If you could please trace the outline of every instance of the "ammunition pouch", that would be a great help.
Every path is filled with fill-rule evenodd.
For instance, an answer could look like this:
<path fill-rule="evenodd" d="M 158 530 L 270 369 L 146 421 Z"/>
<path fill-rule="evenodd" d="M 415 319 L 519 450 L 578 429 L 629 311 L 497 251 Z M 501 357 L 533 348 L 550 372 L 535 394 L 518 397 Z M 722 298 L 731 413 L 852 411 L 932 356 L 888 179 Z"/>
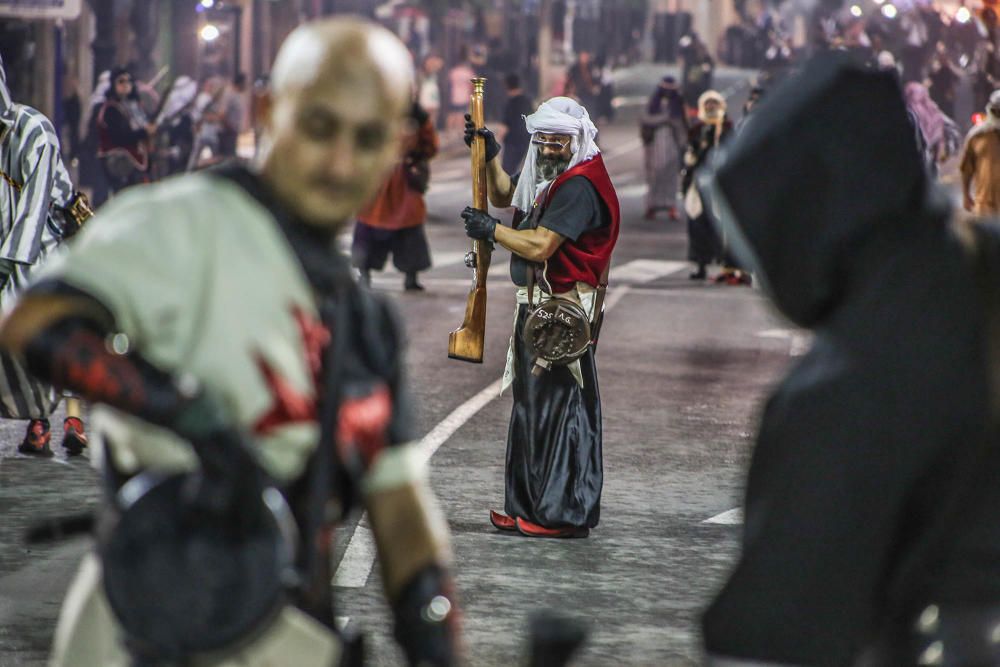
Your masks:
<path fill-rule="evenodd" d="M 522 334 L 524 342 L 535 358 L 533 373 L 537 374 L 554 366 L 567 365 L 583 356 L 591 344 L 591 322 L 583 308 L 575 302 L 565 298 L 555 296 L 537 306 L 529 305 L 531 311 L 525 323 Z"/>
<path fill-rule="evenodd" d="M 582 306 L 575 301 L 555 295 L 537 306 L 533 303 L 535 283 L 535 266 L 529 266 L 527 272 L 527 286 L 529 314 L 522 332 L 523 341 L 535 358 L 532 373 L 538 375 L 554 366 L 568 365 L 583 356 L 588 348 L 596 346 L 603 319 L 603 309 L 610 267 L 610 261 L 601 275 L 594 304 L 594 320 L 590 318 Z"/>

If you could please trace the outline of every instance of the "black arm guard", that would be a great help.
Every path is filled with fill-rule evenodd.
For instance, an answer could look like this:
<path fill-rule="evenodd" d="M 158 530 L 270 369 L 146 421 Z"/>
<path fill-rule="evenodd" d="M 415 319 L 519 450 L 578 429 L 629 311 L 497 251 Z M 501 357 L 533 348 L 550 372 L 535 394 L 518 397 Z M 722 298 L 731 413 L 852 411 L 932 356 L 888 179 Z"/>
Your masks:
<path fill-rule="evenodd" d="M 127 350 L 127 341 L 112 335 L 94 320 L 79 316 L 68 316 L 43 329 L 25 346 L 25 358 L 28 369 L 36 376 L 61 388 L 71 390 L 89 401 L 109 405 L 151 423 L 168 428 L 192 444 L 205 471 L 216 479 L 202 490 L 206 500 L 214 505 L 226 505 L 238 500 L 244 488 L 254 491 L 253 475 L 258 472 L 241 436 L 228 423 L 222 406 L 195 383 L 182 389 L 172 376 L 145 360 L 138 352 Z M 215 498 L 206 497 L 209 490 Z"/>
<path fill-rule="evenodd" d="M 458 630 L 458 609 L 454 602 L 448 575 L 439 566 L 433 565 L 420 571 L 405 587 L 393 605 L 395 620 L 395 638 L 405 652 L 408 664 L 414 667 L 448 667 L 457 664 L 456 645 Z"/>

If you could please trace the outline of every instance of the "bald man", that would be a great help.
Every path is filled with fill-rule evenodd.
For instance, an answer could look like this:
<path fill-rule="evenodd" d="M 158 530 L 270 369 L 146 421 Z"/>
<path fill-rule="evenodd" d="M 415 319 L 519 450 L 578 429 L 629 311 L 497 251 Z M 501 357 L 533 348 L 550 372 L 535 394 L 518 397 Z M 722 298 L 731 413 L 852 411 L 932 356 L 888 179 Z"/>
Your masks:
<path fill-rule="evenodd" d="M 401 378 L 400 333 L 390 310 L 350 281 L 349 262 L 335 250 L 335 234 L 375 192 L 400 158 L 413 75 L 408 52 L 389 31 L 357 20 L 336 19 L 302 25 L 289 36 L 274 62 L 266 123 L 268 147 L 259 170 L 236 167 L 195 174 L 123 193 L 98 214 L 67 254 L 52 264 L 0 330 L 0 345 L 21 357 L 36 374 L 95 403 L 96 453 L 113 492 L 138 473 L 203 470 L 203 478 L 218 481 L 211 510 L 240 511 L 255 501 L 249 480 L 260 470 L 284 493 L 300 527 L 300 585 L 280 612 L 231 650 L 183 658 L 184 664 L 334 666 L 350 660 L 334 629 L 329 566 L 330 528 L 355 507 L 367 510 L 380 557 L 386 594 L 396 616 L 395 634 L 410 664 L 449 665 L 455 662 L 458 626 L 448 573 L 448 528 L 433 505 L 414 440 Z M 88 555 L 67 597 L 57 630 L 53 664 L 77 667 L 160 664 L 161 656 L 137 653 L 137 642 L 128 642 L 101 586 L 101 558 Z M 330 480 L 316 494 L 315 479 Z"/>

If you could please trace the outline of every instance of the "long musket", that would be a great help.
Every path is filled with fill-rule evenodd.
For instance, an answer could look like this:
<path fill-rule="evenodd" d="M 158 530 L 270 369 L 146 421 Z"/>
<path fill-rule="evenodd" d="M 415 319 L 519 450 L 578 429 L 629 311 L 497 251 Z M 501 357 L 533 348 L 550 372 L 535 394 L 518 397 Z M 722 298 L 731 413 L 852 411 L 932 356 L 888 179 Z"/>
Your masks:
<path fill-rule="evenodd" d="M 448 354 L 449 358 L 482 364 L 484 351 L 487 294 L 486 283 L 493 247 L 489 241 L 472 240 L 472 251 L 465 257 L 466 265 L 474 269 L 474 284 L 468 296 L 464 321 L 461 327 L 450 333 Z M 486 152 L 485 139 L 476 133 L 471 146 L 471 166 L 473 197 L 473 207 L 487 212 Z M 473 78 L 472 82 L 474 87 L 470 103 L 470 114 L 476 129 L 482 128 L 485 124 L 483 101 L 486 78 Z"/>

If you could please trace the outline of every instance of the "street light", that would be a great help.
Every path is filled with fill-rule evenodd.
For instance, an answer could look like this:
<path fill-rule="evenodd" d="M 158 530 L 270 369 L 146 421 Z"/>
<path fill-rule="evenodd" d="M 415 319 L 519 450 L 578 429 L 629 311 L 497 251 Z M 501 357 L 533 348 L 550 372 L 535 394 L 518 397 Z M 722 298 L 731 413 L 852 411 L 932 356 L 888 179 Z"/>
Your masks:
<path fill-rule="evenodd" d="M 857 5 L 852 5 L 849 10 L 852 16 L 859 18 L 863 16 L 863 11 L 861 7 Z"/>
<path fill-rule="evenodd" d="M 210 23 L 204 26 L 199 32 L 201 39 L 207 42 L 212 42 L 220 36 L 220 31 L 218 27 Z"/>
<path fill-rule="evenodd" d="M 886 4 L 882 7 L 881 11 L 884 16 L 889 19 L 894 19 L 898 14 L 897 10 L 895 6 L 891 4 Z"/>

